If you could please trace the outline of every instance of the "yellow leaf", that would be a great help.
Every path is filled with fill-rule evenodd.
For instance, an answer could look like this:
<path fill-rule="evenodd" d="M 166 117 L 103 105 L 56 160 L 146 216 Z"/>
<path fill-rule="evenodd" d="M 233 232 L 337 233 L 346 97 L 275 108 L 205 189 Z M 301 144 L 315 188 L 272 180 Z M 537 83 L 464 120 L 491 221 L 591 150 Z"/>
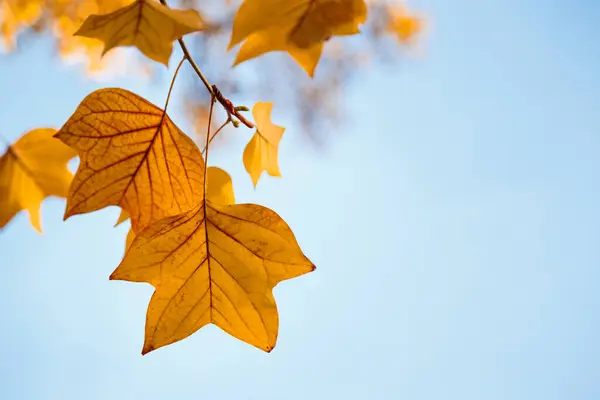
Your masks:
<path fill-rule="evenodd" d="M 239 52 L 234 65 L 255 57 L 270 51 L 287 51 L 306 71 L 312 77 L 321 54 L 322 44 L 332 36 L 359 34 L 359 25 L 365 22 L 367 14 L 367 7 L 364 0 L 292 0 L 283 2 L 279 0 L 245 0 L 235 15 L 229 49 L 241 42 L 246 40 Z"/>
<path fill-rule="evenodd" d="M 243 160 L 246 170 L 251 176 L 254 186 L 256 186 L 262 173 L 265 169 L 269 175 L 276 177 L 281 177 L 278 162 L 278 148 L 285 129 L 280 126 L 274 125 L 271 121 L 272 102 L 259 102 L 254 105 L 252 111 L 257 129 L 256 133 L 247 145 L 243 154 Z"/>
<path fill-rule="evenodd" d="M 135 46 L 145 55 L 149 58 L 167 66 L 171 55 L 174 41 L 189 33 L 205 29 L 202 19 L 197 11 L 192 9 L 184 10 L 173 10 L 161 4 L 156 0 L 136 0 L 131 4 L 106 15 L 90 15 L 75 35 L 99 39 L 105 43 L 104 54 L 116 46 Z"/>
<path fill-rule="evenodd" d="M 259 56 L 267 52 L 276 51 L 287 51 L 294 59 L 307 73 L 310 77 L 314 77 L 314 72 L 320 58 L 322 52 L 323 44 L 319 42 L 305 49 L 299 48 L 287 40 L 284 33 L 282 34 L 280 28 L 273 28 L 266 30 L 251 34 L 242 45 L 239 50 L 233 65 L 235 65 Z"/>
<path fill-rule="evenodd" d="M 211 201 L 212 203 L 225 206 L 228 205 L 235 204 L 235 200 L 232 181 L 230 175 L 225 171 L 217 167 L 207 167 L 207 199 Z"/>
<path fill-rule="evenodd" d="M 130 249 L 132 243 L 135 238 L 135 234 L 132 228 L 130 228 L 126 237 L 125 253 L 126 252 Z"/>
<path fill-rule="evenodd" d="M 4 44 L 8 50 L 13 50 L 16 44 L 15 37 L 18 31 L 25 27 L 35 24 L 41 16 L 44 10 L 44 6 L 41 0 L 3 0 L 0 4 L 0 31 Z"/>
<path fill-rule="evenodd" d="M 48 196 L 67 197 L 69 186 L 73 177 L 67 167 L 67 162 L 76 156 L 76 152 L 53 137 L 56 130 L 47 128 L 33 130 L 21 137 L 15 144 L 11 145 L 0 159 L 0 228 L 4 227 L 20 210 L 27 210 L 32 226 L 41 233 L 40 206 L 44 198 Z"/>
<path fill-rule="evenodd" d="M 115 227 L 126 221 L 129 217 L 128 213 L 124 210 L 121 210 L 121 212 L 117 221 L 115 225 L 114 225 Z"/>
<path fill-rule="evenodd" d="M 278 333 L 278 314 L 272 290 L 277 283 L 313 271 L 315 266 L 303 255 L 290 228 L 275 212 L 264 207 L 252 204 L 221 206 L 205 200 L 196 208 L 180 215 L 164 219 L 148 227 L 137 235 L 122 262 L 111 275 L 111 279 L 151 283 L 156 289 L 148 307 L 143 354 L 183 339 L 211 322 L 235 337 L 268 352 L 274 348 Z"/>
<path fill-rule="evenodd" d="M 404 43 L 410 42 L 414 37 L 418 33 L 422 30 L 422 21 L 419 17 L 409 14 L 407 10 L 400 6 L 392 9 L 388 10 L 390 18 L 387 27 L 388 31 L 395 33 L 400 41 Z"/>
<path fill-rule="evenodd" d="M 65 217 L 95 211 L 111 205 L 119 206 L 130 215 L 133 231 L 138 232 L 151 223 L 166 217 L 190 210 L 202 200 L 204 184 L 204 164 L 198 146 L 175 125 L 164 111 L 136 94 L 122 89 L 101 89 L 90 94 L 84 99 L 71 117 L 55 136 L 78 151 L 81 160 L 69 192 Z"/>
<path fill-rule="evenodd" d="M 307 48 L 334 35 L 338 28 L 350 24 L 362 24 L 366 20 L 367 12 L 367 7 L 364 0 L 290 0 L 286 1 L 276 0 L 245 0 L 238 10 L 234 18 L 233 27 L 229 49 L 242 41 L 252 34 L 266 29 L 278 27 L 286 31 L 286 38 L 300 48 Z"/>

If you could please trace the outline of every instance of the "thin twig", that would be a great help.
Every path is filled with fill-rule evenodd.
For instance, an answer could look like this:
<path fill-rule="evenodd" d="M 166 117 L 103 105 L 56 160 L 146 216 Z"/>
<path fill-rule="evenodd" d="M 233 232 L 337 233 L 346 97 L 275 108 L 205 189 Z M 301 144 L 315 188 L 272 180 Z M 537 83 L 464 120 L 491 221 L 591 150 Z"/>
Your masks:
<path fill-rule="evenodd" d="M 197 64 L 193 59 L 182 37 L 177 40 L 184 55 L 198 76 L 205 86 L 211 96 L 211 101 L 217 100 L 224 108 L 228 114 L 228 118 L 231 118 L 231 115 L 235 116 L 241 122 L 249 128 L 254 128 L 254 124 L 246 119 L 240 112 L 236 110 L 232 103 L 228 99 L 224 97 L 215 85 L 211 85 L 208 80 L 204 75 Z M 168 7 L 167 0 L 160 0 L 161 5 Z"/>
<path fill-rule="evenodd" d="M 202 154 L 205 154 L 204 153 L 208 147 L 212 142 L 215 137 L 220 133 L 223 128 L 229 124 L 232 120 L 231 118 L 228 118 L 212 135 L 209 140 L 206 146 L 202 151 Z"/>
<path fill-rule="evenodd" d="M 179 63 L 176 69 L 169 88 L 164 108 L 164 113 L 166 113 L 169 102 L 174 85 L 180 69 L 183 64 L 186 60 L 186 57 L 183 57 Z"/>
<path fill-rule="evenodd" d="M 212 123 L 212 119 L 215 100 L 214 95 L 212 95 L 211 98 L 209 113 L 207 130 L 206 137 L 206 141 L 204 159 L 205 166 L 204 173 L 204 198 L 206 201 L 207 187 L 207 182 L 208 160 L 208 153 L 209 153 L 208 149 L 210 141 L 210 130 Z"/>

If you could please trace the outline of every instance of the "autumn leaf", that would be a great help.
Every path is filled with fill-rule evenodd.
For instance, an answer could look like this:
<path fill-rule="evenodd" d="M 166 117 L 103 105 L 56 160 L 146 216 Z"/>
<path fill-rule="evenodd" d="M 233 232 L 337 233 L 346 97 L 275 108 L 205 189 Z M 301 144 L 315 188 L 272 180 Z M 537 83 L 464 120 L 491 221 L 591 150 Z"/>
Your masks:
<path fill-rule="evenodd" d="M 114 226 L 118 226 L 124 222 L 129 219 L 129 215 L 125 210 L 121 210 L 121 212 L 117 221 Z"/>
<path fill-rule="evenodd" d="M 367 15 L 367 7 L 364 0 L 291 0 L 287 1 L 275 0 L 245 0 L 238 10 L 234 18 L 232 34 L 229 46 L 230 49 L 252 34 L 271 28 L 280 28 L 289 41 L 296 46 L 302 48 L 308 48 L 315 44 L 326 40 L 342 27 L 347 31 L 347 27 L 364 23 Z"/>
<path fill-rule="evenodd" d="M 125 253 L 126 252 L 127 252 L 131 246 L 132 243 L 135 238 L 135 234 L 131 226 L 126 237 Z"/>
<path fill-rule="evenodd" d="M 207 170 L 207 198 L 211 200 L 211 202 L 221 205 L 225 205 L 234 204 L 235 202 L 232 183 L 230 175 L 225 171 L 217 167 L 209 167 Z M 129 249 L 135 237 L 135 234 L 132 228 L 130 228 L 126 237 L 125 252 Z M 115 226 L 115 227 L 129 219 L 129 216 L 123 209 Z"/>
<path fill-rule="evenodd" d="M 267 171 L 268 174 L 275 177 L 281 177 L 278 162 L 278 150 L 285 128 L 275 125 L 271 121 L 271 114 L 273 106 L 273 102 L 259 102 L 254 105 L 252 111 L 257 129 L 255 134 L 245 148 L 243 155 L 243 160 L 246 171 L 250 174 L 255 188 L 263 171 Z"/>
<path fill-rule="evenodd" d="M 136 94 L 122 89 L 101 89 L 90 94 L 84 99 L 71 117 L 55 136 L 78 151 L 81 160 L 69 192 L 65 219 L 75 215 L 95 211 L 111 205 L 119 206 L 131 216 L 133 231 L 138 232 L 148 225 L 165 217 L 188 211 L 202 200 L 204 183 L 204 164 L 198 146 L 175 125 L 164 111 Z"/>
<path fill-rule="evenodd" d="M 323 43 L 332 36 L 349 35 L 359 33 L 359 25 L 365 22 L 367 13 L 367 7 L 363 0 L 295 0 L 283 3 L 275 0 L 245 0 L 240 7 L 234 19 L 233 29 L 229 49 L 245 40 L 236 57 L 234 66 L 242 62 L 272 51 L 286 51 L 312 78 L 321 55 Z"/>
<path fill-rule="evenodd" d="M 191 211 L 159 221 L 138 234 L 121 263 L 111 275 L 111 279 L 151 283 L 156 289 L 148 306 L 143 354 L 183 339 L 211 322 L 233 336 L 268 352 L 274 348 L 278 333 L 278 312 L 272 290 L 279 282 L 299 276 L 314 270 L 314 265 L 305 257 L 288 225 L 272 210 L 255 204 L 223 205 L 212 202 L 234 197 L 222 196 L 231 185 L 220 172 L 214 170 L 207 180 L 210 187 L 211 181 L 223 190 L 208 191 L 207 199 Z"/>
<path fill-rule="evenodd" d="M 200 15 L 197 11 L 192 9 L 184 10 L 177 10 L 171 9 L 161 4 L 156 0 L 136 0 L 131 4 L 121 8 L 111 13 L 103 15 L 90 15 L 75 35 L 99 39 L 105 43 L 104 54 L 113 48 L 120 46 L 135 46 L 147 57 L 168 66 L 173 47 L 173 42 L 185 35 L 194 32 L 204 30 L 204 24 Z"/>
<path fill-rule="evenodd" d="M 389 10 L 390 20 L 388 21 L 387 30 L 395 34 L 401 42 L 406 43 L 411 41 L 417 33 L 421 31 L 423 26 L 422 19 L 417 16 L 411 14 L 402 6 L 398 6 Z"/>
<path fill-rule="evenodd" d="M 44 10 L 44 8 L 41 0 L 29 0 L 25 1 L 5 0 L 0 3 L 0 14 L 1 18 L 0 25 L 0 32 L 5 45 L 10 51 L 16 46 L 15 34 L 25 26 L 33 25 L 40 17 Z"/>
<path fill-rule="evenodd" d="M 234 66 L 243 62 L 272 51 L 286 51 L 312 78 L 321 55 L 324 41 L 328 40 L 331 36 L 343 36 L 356 34 L 360 32 L 359 25 L 365 22 L 367 10 L 364 0 L 317 0 L 313 1 L 297 0 L 292 2 L 296 7 L 283 7 L 278 3 L 269 5 L 277 8 L 279 12 L 288 15 L 289 19 L 279 20 L 267 18 L 263 11 L 256 11 L 256 0 L 247 0 L 242 5 L 235 18 L 231 41 L 229 49 L 245 39 L 234 61 Z M 256 19 L 255 13 L 260 14 L 260 18 Z"/>
<path fill-rule="evenodd" d="M 69 186 L 73 177 L 71 173 L 67 168 L 67 162 L 76 156 L 76 152 L 53 137 L 56 129 L 42 128 L 30 131 L 9 147 L 0 159 L 0 228 L 4 228 L 19 211 L 26 210 L 29 214 L 31 224 L 37 231 L 41 233 L 40 209 L 41 203 L 47 196 L 67 197 Z"/>
<path fill-rule="evenodd" d="M 230 175 L 222 169 L 217 167 L 207 167 L 207 199 L 211 201 L 212 203 L 220 205 L 228 205 L 235 204 L 235 200 L 232 181 Z"/>
<path fill-rule="evenodd" d="M 305 49 L 300 48 L 289 42 L 286 37 L 285 33 L 281 33 L 279 28 L 275 28 L 251 34 L 244 42 L 237 53 L 233 66 L 237 65 L 243 62 L 257 57 L 268 52 L 275 51 L 286 51 L 307 73 L 312 78 L 322 53 L 323 44 L 319 42 Z"/>

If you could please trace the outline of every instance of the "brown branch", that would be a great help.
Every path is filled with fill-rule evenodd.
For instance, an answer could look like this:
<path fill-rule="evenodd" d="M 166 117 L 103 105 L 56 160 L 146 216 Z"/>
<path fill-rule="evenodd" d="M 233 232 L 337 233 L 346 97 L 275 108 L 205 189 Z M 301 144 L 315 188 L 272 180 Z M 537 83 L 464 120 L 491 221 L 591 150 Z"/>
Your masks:
<path fill-rule="evenodd" d="M 207 89 L 211 97 L 211 104 L 216 99 L 221 104 L 228 114 L 229 119 L 232 115 L 249 128 L 254 128 L 254 124 L 246 119 L 239 111 L 236 111 L 234 106 L 231 101 L 224 97 L 215 85 L 211 85 L 200 69 L 196 62 L 193 59 L 182 37 L 177 40 L 185 57 Z M 160 3 L 167 7 L 168 7 L 167 0 L 160 0 Z"/>

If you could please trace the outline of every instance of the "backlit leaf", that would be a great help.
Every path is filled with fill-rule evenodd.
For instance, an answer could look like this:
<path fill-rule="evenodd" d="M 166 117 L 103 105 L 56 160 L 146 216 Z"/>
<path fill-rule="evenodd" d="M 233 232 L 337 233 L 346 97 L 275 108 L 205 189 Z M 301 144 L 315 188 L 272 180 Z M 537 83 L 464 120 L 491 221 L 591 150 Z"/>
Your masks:
<path fill-rule="evenodd" d="M 235 200 L 232 181 L 230 175 L 225 171 L 217 167 L 207 167 L 207 199 L 211 201 L 212 203 L 220 205 L 228 205 L 235 204 Z"/>
<path fill-rule="evenodd" d="M 173 10 L 161 4 L 156 0 L 135 0 L 133 3 L 108 14 L 100 15 L 90 15 L 75 35 L 99 39 L 105 43 L 104 54 L 116 46 L 135 46 L 148 58 L 167 65 L 171 55 L 174 41 L 189 33 L 205 29 L 199 13 L 194 9 L 182 10 Z"/>
<path fill-rule="evenodd" d="M 151 223 L 166 217 L 190 210 L 202 200 L 204 183 L 204 164 L 198 146 L 175 125 L 164 111 L 136 94 L 122 89 L 101 89 L 90 94 L 81 103 L 75 112 L 55 136 L 78 151 L 81 161 L 69 192 L 65 219 L 73 215 L 91 212 L 113 205 L 120 207 L 130 215 L 133 229 L 138 232 Z"/>
<path fill-rule="evenodd" d="M 207 174 L 207 198 L 213 203 L 220 205 L 229 205 L 235 203 L 232 180 L 229 174 L 225 171 L 217 167 L 208 167 Z M 135 234 L 132 228 L 130 228 L 126 237 L 126 251 L 129 249 L 135 237 Z M 117 226 L 129 218 L 128 214 L 122 210 L 119 220 L 115 226 Z"/>
<path fill-rule="evenodd" d="M 271 120 L 272 102 L 259 102 L 254 105 L 252 111 L 257 129 L 256 133 L 247 145 L 243 154 L 243 160 L 246 170 L 251 176 L 254 186 L 256 186 L 263 171 L 267 171 L 268 174 L 275 177 L 281 177 L 278 161 L 278 152 L 280 141 L 286 128 L 272 124 Z"/>
<path fill-rule="evenodd" d="M 278 27 L 285 31 L 289 41 L 301 48 L 307 48 L 332 36 L 339 27 L 364 23 L 367 15 L 367 7 L 364 0 L 291 0 L 287 1 L 275 0 L 245 0 L 240 7 L 234 18 L 232 34 L 229 47 L 231 48 L 245 39 L 252 34 L 266 29 Z"/>
<path fill-rule="evenodd" d="M 401 5 L 389 10 L 390 14 L 390 19 L 387 26 L 388 31 L 396 34 L 399 40 L 404 43 L 410 42 L 414 37 L 414 36 L 421 31 L 423 26 L 422 19 L 417 16 L 411 14 Z"/>
<path fill-rule="evenodd" d="M 159 221 L 138 234 L 121 263 L 113 273 L 110 279 L 151 283 L 156 289 L 148 306 L 143 354 L 183 339 L 211 322 L 233 336 L 268 352 L 274 348 L 278 333 L 278 312 L 272 290 L 278 282 L 296 277 L 314 270 L 314 265 L 305 257 L 288 225 L 274 212 L 264 207 L 252 204 L 221 206 L 207 200 L 191 211 Z"/>
<path fill-rule="evenodd" d="M 129 219 L 129 215 L 125 210 L 121 210 L 121 212 L 117 221 L 115 224 L 115 227 L 119 225 Z"/>
<path fill-rule="evenodd" d="M 0 159 L 0 228 L 4 227 L 20 210 L 26 210 L 29 214 L 31 225 L 41 233 L 40 206 L 44 198 L 48 196 L 67 197 L 69 187 L 73 176 L 67 168 L 67 162 L 76 156 L 76 152 L 53 137 L 56 130 L 47 128 L 33 130 L 25 134 L 15 143 L 9 147 Z"/>
<path fill-rule="evenodd" d="M 319 42 L 305 49 L 300 48 L 289 42 L 286 38 L 285 34 L 281 33 L 279 27 L 266 30 L 251 34 L 244 42 L 237 53 L 234 66 L 250 59 L 255 58 L 265 53 L 273 51 L 285 51 L 306 71 L 309 76 L 313 77 L 314 73 L 322 52 L 323 44 Z"/>
<path fill-rule="evenodd" d="M 132 228 L 130 228 L 126 237 L 125 253 L 126 252 L 127 252 L 131 246 L 132 243 L 135 238 L 135 234 Z"/>
<path fill-rule="evenodd" d="M 359 25 L 365 22 L 367 14 L 367 7 L 364 0 L 292 0 L 283 2 L 279 0 L 245 0 L 235 15 L 229 49 L 241 42 L 246 40 L 237 57 L 234 65 L 255 57 L 270 51 L 287 51 L 312 77 L 316 65 L 320 57 L 323 42 L 336 35 L 349 35 L 359 33 Z"/>

